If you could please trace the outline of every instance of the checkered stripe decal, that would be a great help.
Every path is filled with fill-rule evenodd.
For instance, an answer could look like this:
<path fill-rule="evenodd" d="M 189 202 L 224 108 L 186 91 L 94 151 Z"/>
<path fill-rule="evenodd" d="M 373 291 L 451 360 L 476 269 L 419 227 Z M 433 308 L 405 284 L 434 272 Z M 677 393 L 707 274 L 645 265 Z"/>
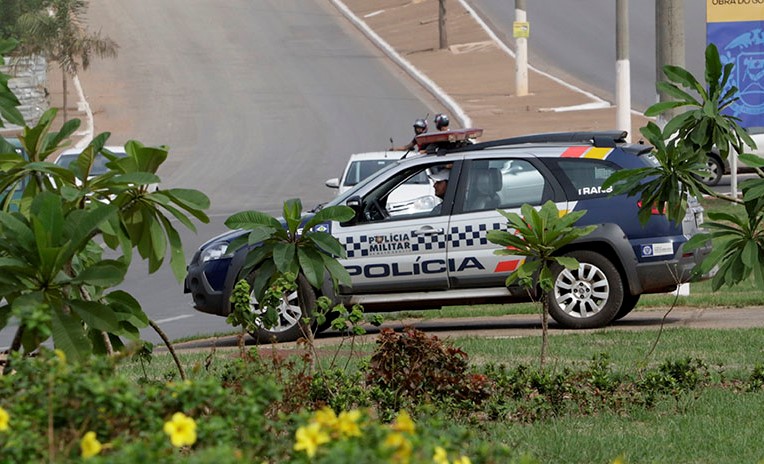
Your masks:
<path fill-rule="evenodd" d="M 446 245 L 446 241 L 441 239 L 442 236 L 439 234 L 433 234 L 431 235 L 418 235 L 415 237 L 416 241 L 412 243 L 412 251 L 416 252 L 428 250 L 439 249 L 445 249 Z"/>
<path fill-rule="evenodd" d="M 370 237 L 373 241 L 373 237 L 366 236 L 364 235 L 357 237 L 351 235 L 345 236 L 345 247 L 347 254 L 347 258 L 362 257 L 368 256 L 368 246 L 364 247 L 363 244 L 368 242 Z"/>
<path fill-rule="evenodd" d="M 500 223 L 492 223 L 489 228 L 488 224 L 470 225 L 465 225 L 461 227 L 452 227 L 446 240 L 442 240 L 442 235 L 437 234 L 425 235 L 419 235 L 409 234 L 412 253 L 416 252 L 445 249 L 448 241 L 451 248 L 459 248 L 480 245 L 488 245 L 487 234 L 488 230 L 504 230 L 504 225 Z M 344 244 L 348 258 L 364 257 L 369 256 L 370 244 L 375 241 L 375 236 L 365 235 L 355 236 L 349 235 L 344 238 Z"/>
<path fill-rule="evenodd" d="M 493 223 L 489 229 L 487 224 L 480 224 L 476 226 L 470 225 L 465 225 L 462 231 L 457 227 L 452 227 L 449 239 L 452 248 L 467 247 L 478 245 L 488 245 L 487 235 L 487 231 L 501 229 L 502 225 L 499 223 Z"/>

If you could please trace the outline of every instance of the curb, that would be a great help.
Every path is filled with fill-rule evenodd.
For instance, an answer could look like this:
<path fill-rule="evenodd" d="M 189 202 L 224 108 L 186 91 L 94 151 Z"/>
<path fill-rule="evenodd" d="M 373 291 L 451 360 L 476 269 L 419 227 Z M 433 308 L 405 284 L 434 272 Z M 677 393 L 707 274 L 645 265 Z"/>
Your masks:
<path fill-rule="evenodd" d="M 355 26 L 373 43 L 385 54 L 432 94 L 459 119 L 462 127 L 471 127 L 472 123 L 471 119 L 455 100 L 454 100 L 433 81 L 416 68 L 398 53 L 363 21 L 357 16 L 340 0 L 330 0 L 333 5 L 341 12 L 343 16 Z"/>

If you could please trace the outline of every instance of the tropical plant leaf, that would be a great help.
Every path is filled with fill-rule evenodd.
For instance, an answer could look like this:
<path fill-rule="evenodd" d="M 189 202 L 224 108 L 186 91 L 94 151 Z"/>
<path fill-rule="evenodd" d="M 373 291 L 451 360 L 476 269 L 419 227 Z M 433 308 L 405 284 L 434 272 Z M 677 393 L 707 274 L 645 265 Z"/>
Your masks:
<path fill-rule="evenodd" d="M 97 330 L 111 333 L 120 332 L 120 327 L 119 322 L 109 306 L 95 301 L 72 300 L 68 302 L 73 312 L 78 316 L 90 327 Z"/>
<path fill-rule="evenodd" d="M 310 284 L 316 289 L 320 289 L 323 283 L 324 273 L 324 262 L 321 254 L 315 250 L 310 248 L 298 248 L 297 252 L 299 261 L 300 270 L 305 276 Z"/>
<path fill-rule="evenodd" d="M 259 226 L 268 226 L 275 229 L 278 228 L 283 228 L 282 224 L 276 219 L 266 213 L 255 211 L 247 211 L 232 214 L 224 223 L 229 229 L 254 229 Z"/>

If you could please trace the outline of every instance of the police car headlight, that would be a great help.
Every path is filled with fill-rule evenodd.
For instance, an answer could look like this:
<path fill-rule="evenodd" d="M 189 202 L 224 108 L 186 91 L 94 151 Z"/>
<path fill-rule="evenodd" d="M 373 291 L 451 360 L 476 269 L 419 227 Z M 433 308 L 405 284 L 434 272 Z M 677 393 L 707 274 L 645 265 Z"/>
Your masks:
<path fill-rule="evenodd" d="M 210 245 L 201 252 L 200 257 L 200 261 L 203 263 L 212 260 L 223 259 L 221 258 L 231 257 L 234 253 L 226 253 L 228 246 L 228 242 L 219 242 Z"/>
<path fill-rule="evenodd" d="M 415 199 L 410 208 L 417 211 L 429 211 L 433 209 L 440 201 L 437 197 L 430 195 L 424 196 Z"/>

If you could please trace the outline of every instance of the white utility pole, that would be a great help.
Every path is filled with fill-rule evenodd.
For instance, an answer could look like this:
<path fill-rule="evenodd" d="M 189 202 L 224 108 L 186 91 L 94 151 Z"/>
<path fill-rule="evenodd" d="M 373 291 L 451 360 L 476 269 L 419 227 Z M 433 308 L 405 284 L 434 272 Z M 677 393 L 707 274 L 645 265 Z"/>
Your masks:
<path fill-rule="evenodd" d="M 516 43 L 516 62 L 515 71 L 516 96 L 524 96 L 528 95 L 528 47 L 527 43 L 529 34 L 529 28 L 527 20 L 526 7 L 526 0 L 515 0 L 515 22 L 513 26 L 513 33 Z"/>
<path fill-rule="evenodd" d="M 439 0 L 439 22 L 438 20 L 439 28 L 439 48 L 442 50 L 448 48 L 447 32 L 446 23 L 446 0 Z"/>
<path fill-rule="evenodd" d="M 627 141 L 631 142 L 631 100 L 630 77 L 629 40 L 629 27 L 628 0 L 616 0 L 616 111 L 616 128 L 628 132 Z"/>

